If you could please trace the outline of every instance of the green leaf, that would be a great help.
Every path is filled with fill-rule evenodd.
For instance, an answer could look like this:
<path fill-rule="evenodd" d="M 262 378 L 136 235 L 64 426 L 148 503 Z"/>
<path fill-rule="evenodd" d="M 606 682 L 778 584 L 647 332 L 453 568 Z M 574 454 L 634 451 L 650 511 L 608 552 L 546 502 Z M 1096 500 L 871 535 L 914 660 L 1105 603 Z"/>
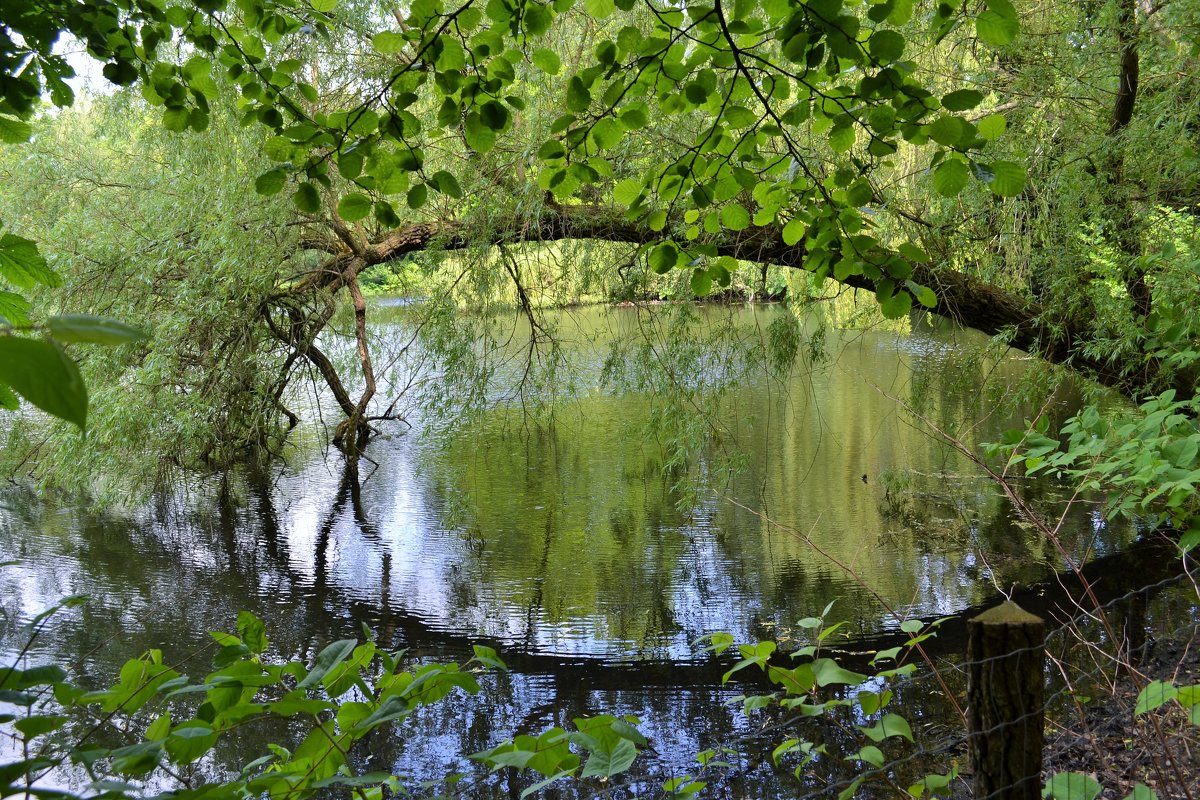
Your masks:
<path fill-rule="evenodd" d="M 983 101 L 983 93 L 972 89 L 962 89 L 943 96 L 942 100 L 942 104 L 945 109 L 952 111 L 964 111 L 972 109 L 978 106 Z"/>
<path fill-rule="evenodd" d="M 409 190 L 406 197 L 406 201 L 409 207 L 415 210 L 420 208 L 427 202 L 428 194 L 428 190 L 426 185 L 423 183 L 414 186 Z"/>
<path fill-rule="evenodd" d="M 274 168 L 260 175 L 255 182 L 255 189 L 258 194 L 267 196 L 276 194 L 281 191 L 287 180 L 287 173 L 281 168 Z"/>
<path fill-rule="evenodd" d="M 343 197 L 338 204 L 338 214 L 346 221 L 351 222 L 361 220 L 371 213 L 373 205 L 368 197 L 360 193 L 352 193 Z"/>
<path fill-rule="evenodd" d="M 818 686 L 824 687 L 833 684 L 841 684 L 856 685 L 866 680 L 866 676 L 840 667 L 832 658 L 818 658 L 811 663 L 811 667 Z"/>
<path fill-rule="evenodd" d="M 0 142 L 15 144 L 26 142 L 32 137 L 33 127 L 28 123 L 0 113 Z"/>
<path fill-rule="evenodd" d="M 190 120 L 190 113 L 188 109 L 183 107 L 172 107 L 165 110 L 163 116 L 163 125 L 166 130 L 173 132 L 183 132 L 188 129 Z"/>
<path fill-rule="evenodd" d="M 335 642 L 327 646 L 316 658 L 312 669 L 304 679 L 297 684 L 297 688 L 302 689 L 313 688 L 319 685 L 329 672 L 352 654 L 358 643 L 354 640 L 347 639 Z"/>
<path fill-rule="evenodd" d="M 721 220 L 722 224 L 727 230 L 736 231 L 740 231 L 746 229 L 751 224 L 751 219 L 747 210 L 739 204 L 733 203 L 724 207 L 721 211 Z"/>
<path fill-rule="evenodd" d="M 43 340 L 0 335 L 0 380 L 35 406 L 54 416 L 76 424 L 81 429 L 85 427 L 88 403 L 86 389 L 76 365 L 57 344 Z"/>
<path fill-rule="evenodd" d="M 1143 783 L 1137 783 L 1133 790 L 1124 800 L 1158 800 L 1156 793 Z"/>
<path fill-rule="evenodd" d="M 876 767 L 881 767 L 885 764 L 883 753 L 876 747 L 872 745 L 866 745 L 854 756 L 863 761 Z"/>
<path fill-rule="evenodd" d="M 561 68 L 561 61 L 558 55 L 551 50 L 544 48 L 538 48 L 532 55 L 532 63 L 542 71 L 549 75 L 557 75 Z"/>
<path fill-rule="evenodd" d="M 588 14 L 595 19 L 604 19 L 611 15 L 616 9 L 614 0 L 585 0 L 584 7 Z"/>
<path fill-rule="evenodd" d="M 508 671 L 507 665 L 499 657 L 495 649 L 481 645 L 473 645 L 475 659 L 487 666 L 504 671 Z"/>
<path fill-rule="evenodd" d="M 443 170 L 439 170 L 433 174 L 429 182 L 432 185 L 440 192 L 456 199 L 461 199 L 463 196 L 463 192 L 457 180 L 453 174 Z"/>
<path fill-rule="evenodd" d="M 835 127 L 829 132 L 829 141 L 831 149 L 835 152 L 842 153 L 849 151 L 854 145 L 856 138 L 856 130 L 854 125 L 847 125 Z"/>
<path fill-rule="evenodd" d="M 29 289 L 39 284 L 53 288 L 62 285 L 61 278 L 51 269 L 33 241 L 13 234 L 4 234 L 0 239 L 0 274 L 17 288 Z"/>
<path fill-rule="evenodd" d="M 858 727 L 868 738 L 877 743 L 891 737 L 898 736 L 905 738 L 909 741 L 913 741 L 913 736 L 910 725 L 904 718 L 894 714 L 886 714 L 873 726 L 869 728 L 861 726 Z"/>
<path fill-rule="evenodd" d="M 171 733 L 165 741 L 165 748 L 172 761 L 177 764 L 184 765 L 194 762 L 206 753 L 215 743 L 217 739 L 217 733 L 210 727 L 200 722 L 188 722 Z"/>
<path fill-rule="evenodd" d="M 900 59 L 906 44 L 904 37 L 899 33 L 893 30 L 883 29 L 872 33 L 868 42 L 868 50 L 872 58 L 883 67 Z"/>
<path fill-rule="evenodd" d="M 1177 697 L 1178 690 L 1173 684 L 1157 680 L 1148 684 L 1139 694 L 1134 712 L 1135 716 L 1144 714 L 1161 706 Z"/>
<path fill-rule="evenodd" d="M 400 33 L 392 31 L 384 31 L 374 35 L 371 40 L 373 48 L 378 52 L 382 54 L 392 54 L 401 52 L 407 45 L 407 41 L 404 36 Z"/>
<path fill-rule="evenodd" d="M 1056 800 L 1093 800 L 1101 794 L 1102 788 L 1100 784 L 1089 776 L 1079 773 L 1064 773 L 1060 772 L 1053 775 L 1047 783 L 1042 796 Z"/>
<path fill-rule="evenodd" d="M 927 308 L 935 308 L 937 304 L 937 298 L 935 293 L 931 288 L 921 285 L 909 280 L 906 285 L 916 300 L 923 306 Z"/>
<path fill-rule="evenodd" d="M 994 141 L 1000 137 L 1004 132 L 1006 128 L 1006 118 L 1001 114 L 990 114 L 977 123 L 978 134 L 984 139 L 988 141 Z"/>
<path fill-rule="evenodd" d="M 14 411 L 18 410 L 20 406 L 18 396 L 6 385 L 0 382 L 0 409 L 10 411 Z"/>
<path fill-rule="evenodd" d="M 260 654 L 264 652 L 268 643 L 266 635 L 264 622 L 250 611 L 240 611 L 237 618 L 237 630 L 242 641 L 249 649 L 251 653 Z"/>
<path fill-rule="evenodd" d="M 37 736 L 57 730 L 67 721 L 67 717 L 59 715 L 36 715 L 23 718 L 13 723 L 13 727 L 24 735 L 25 739 L 31 739 Z"/>
<path fill-rule="evenodd" d="M 792 218 L 785 226 L 782 232 L 782 237 L 785 244 L 790 247 L 795 245 L 804 238 L 807 228 L 806 224 L 800 218 Z"/>
<path fill-rule="evenodd" d="M 315 185 L 310 182 L 306 181 L 299 184 L 293 196 L 293 202 L 300 211 L 307 213 L 314 213 L 318 211 L 321 205 L 319 193 Z"/>
<path fill-rule="evenodd" d="M 27 327 L 31 325 L 29 313 L 32 307 L 28 300 L 17 293 L 5 290 L 0 290 L 0 323 L 6 320 L 14 327 Z"/>
<path fill-rule="evenodd" d="M 880 308 L 885 318 L 890 319 L 897 319 L 906 316 L 911 311 L 912 305 L 912 295 L 904 291 L 900 291 L 880 301 Z"/>
<path fill-rule="evenodd" d="M 140 330 L 111 318 L 88 315 L 61 315 L 52 317 L 47 320 L 47 325 L 52 335 L 59 341 L 91 343 L 110 345 L 118 345 L 146 339 L 147 335 Z"/>
<path fill-rule="evenodd" d="M 665 274 L 675 267 L 681 255 L 677 247 L 672 242 L 664 242 L 650 251 L 648 258 L 649 265 L 657 274 Z"/>
<path fill-rule="evenodd" d="M 698 296 L 703 296 L 708 294 L 712 287 L 712 280 L 707 271 L 702 269 L 695 269 L 690 279 L 690 285 L 693 293 Z"/>
<path fill-rule="evenodd" d="M 964 121 L 957 117 L 947 114 L 943 114 L 929 126 L 929 135 L 934 141 L 947 147 L 951 147 L 960 143 L 966 132 L 964 128 Z"/>
<path fill-rule="evenodd" d="M 989 184 L 991 191 L 999 196 L 1010 197 L 1019 195 L 1024 189 L 1026 182 L 1026 172 L 1023 166 L 1014 162 L 1006 161 L 996 161 L 989 166 L 994 176 Z"/>
<path fill-rule="evenodd" d="M 579 778 L 597 777 L 608 778 L 626 771 L 635 761 L 637 754 L 637 749 L 633 742 L 625 738 L 620 738 L 613 745 L 611 750 L 593 750 L 590 755 Z"/>
<path fill-rule="evenodd" d="M 1019 23 L 1015 17 L 1010 18 L 1002 15 L 990 9 L 981 13 L 976 19 L 976 30 L 978 38 L 982 41 L 994 47 L 1001 47 L 1007 45 L 1013 41 L 1021 29 Z"/>
<path fill-rule="evenodd" d="M 592 129 L 591 135 L 595 144 L 598 149 L 606 149 L 616 146 L 624 135 L 625 129 L 619 121 L 612 118 L 604 118 L 595 124 Z"/>
<path fill-rule="evenodd" d="M 494 130 L 485 124 L 479 112 L 471 111 L 464 121 L 464 136 L 469 147 L 481 153 L 490 151 L 495 146 L 496 134 Z"/>
<path fill-rule="evenodd" d="M 966 164 L 957 159 L 949 159 L 940 164 L 933 174 L 933 185 L 936 192 L 945 197 L 953 197 L 959 194 L 968 182 L 969 172 Z"/>

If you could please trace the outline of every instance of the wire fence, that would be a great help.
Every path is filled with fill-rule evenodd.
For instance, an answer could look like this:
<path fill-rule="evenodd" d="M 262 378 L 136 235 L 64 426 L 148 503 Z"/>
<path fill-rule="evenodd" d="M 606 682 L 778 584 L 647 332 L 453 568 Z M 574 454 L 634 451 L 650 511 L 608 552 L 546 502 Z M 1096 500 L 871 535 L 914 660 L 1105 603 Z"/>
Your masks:
<path fill-rule="evenodd" d="M 993 800 L 1042 797 L 1043 783 L 1057 773 L 1074 772 L 1087 777 L 1064 778 L 1052 787 L 1058 797 L 1091 798 L 1096 788 L 1106 797 L 1125 798 L 1142 782 L 1160 798 L 1200 799 L 1200 728 L 1189 723 L 1182 708 L 1173 702 L 1147 714 L 1135 715 L 1138 693 L 1156 679 L 1183 685 L 1199 682 L 1200 612 L 1195 582 L 1187 574 L 1144 586 L 1091 609 L 1085 607 L 1055 620 L 1040 642 L 969 660 L 940 661 L 918 675 L 893 681 L 888 688 L 897 694 L 924 695 L 927 701 L 945 688 L 964 699 L 971 674 L 986 674 L 1006 681 L 1005 673 L 1024 660 L 1036 664 L 1041 698 L 1023 708 L 1004 695 L 995 702 L 1018 712 L 990 727 L 970 729 L 965 718 L 960 725 L 930 725 L 906 752 L 878 766 L 849 762 L 811 775 L 795 796 L 805 798 L 891 796 L 922 784 L 928 792 L 930 774 L 959 776 L 945 790 L 957 797 Z M 988 766 L 972 763 L 985 742 L 999 743 L 1000 751 Z M 979 769 L 998 770 L 1006 780 L 981 793 Z M 972 693 L 1022 693 L 1022 687 L 981 686 Z M 1153 602 L 1175 585 L 1191 587 L 1174 601 Z M 958 702 L 947 701 L 941 713 L 953 715 Z M 1031 745 L 1038 753 L 1035 761 L 1023 760 Z"/>

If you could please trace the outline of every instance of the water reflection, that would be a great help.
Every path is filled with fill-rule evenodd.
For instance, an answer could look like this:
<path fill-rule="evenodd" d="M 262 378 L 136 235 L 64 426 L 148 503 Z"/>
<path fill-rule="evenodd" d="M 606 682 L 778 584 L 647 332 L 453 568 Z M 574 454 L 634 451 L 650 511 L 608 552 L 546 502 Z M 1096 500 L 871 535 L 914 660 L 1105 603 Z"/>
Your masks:
<path fill-rule="evenodd" d="M 66 594 L 87 593 L 93 602 L 63 615 L 44 645 L 87 677 L 111 676 L 120 657 L 155 646 L 193 674 L 204 671 L 212 644 L 204 631 L 229 627 L 243 607 L 267 619 L 276 653 L 287 658 L 313 654 L 330 640 L 357 635 L 364 623 L 418 658 L 462 658 L 473 641 L 497 644 L 515 672 L 485 680 L 482 698 L 456 699 L 419 716 L 416 736 L 387 743 L 376 755 L 423 779 L 463 766 L 455 757 L 492 746 L 498 739 L 599 711 L 642 716 L 661 753 L 649 770 L 677 769 L 696 752 L 747 735 L 753 724 L 720 704 L 746 688 L 719 685 L 726 664 L 714 664 L 694 640 L 718 630 L 741 639 L 795 639 L 794 623 L 837 600 L 833 615 L 864 639 L 883 636 L 896 625 L 884 606 L 927 617 L 953 613 L 992 597 L 995 587 L 1032 583 L 1056 572 L 1059 557 L 1034 532 L 1014 523 L 1007 505 L 973 467 L 902 411 L 896 397 L 971 444 L 992 439 L 1020 419 L 987 416 L 979 387 L 1015 380 L 1024 365 L 982 357 L 965 336 L 918 325 L 912 332 L 826 332 L 823 346 L 837 358 L 778 371 L 746 369 L 747 342 L 768 328 L 776 311 L 740 311 L 698 324 L 724 328 L 683 386 L 714 385 L 710 445 L 677 470 L 664 470 L 664 447 L 646 431 L 662 433 L 662 401 L 632 387 L 646 349 L 623 350 L 631 389 L 619 395 L 597 389 L 611 343 L 654 328 L 630 310 L 565 314 L 557 328 L 575 348 L 577 396 L 569 411 L 531 420 L 516 409 L 498 407 L 458 429 L 378 440 L 359 464 L 319 454 L 273 471 L 196 481 L 133 511 L 92 512 L 85 507 L 57 507 L 12 489 L 0 517 L 0 552 L 23 563 L 0 572 L 6 630 Z M 1076 555 L 1114 552 L 1133 534 L 1101 522 L 1087 504 L 1069 510 L 1064 537 Z M 1053 483 L 1022 482 L 1025 501 L 1056 515 L 1063 500 Z M 766 797 L 773 793 L 769 767 L 739 763 Z M 412 338 L 402 315 L 379 331 L 381 337 Z M 485 790 L 502 797 L 518 787 L 497 775 Z M 680 472 L 693 478 L 689 493 L 679 490 Z M 736 452 L 736 469 L 718 469 Z"/>

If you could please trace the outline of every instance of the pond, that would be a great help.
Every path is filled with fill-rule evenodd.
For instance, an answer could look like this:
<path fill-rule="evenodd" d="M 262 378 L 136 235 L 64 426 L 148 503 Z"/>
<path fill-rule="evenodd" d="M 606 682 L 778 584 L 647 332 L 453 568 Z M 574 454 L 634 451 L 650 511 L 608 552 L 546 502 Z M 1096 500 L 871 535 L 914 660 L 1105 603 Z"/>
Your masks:
<path fill-rule="evenodd" d="M 230 629 L 240 608 L 265 618 L 276 653 L 292 658 L 369 628 L 417 658 L 463 658 L 473 641 L 495 645 L 513 672 L 486 678 L 481 696 L 457 699 L 422 714 L 377 755 L 400 774 L 423 780 L 470 768 L 461 756 L 587 713 L 636 714 L 656 751 L 643 760 L 644 787 L 694 765 L 695 753 L 748 736 L 756 723 L 724 703 L 748 689 L 724 684 L 700 637 L 727 630 L 740 642 L 773 639 L 793 648 L 803 635 L 796 622 L 833 604 L 829 619 L 846 621 L 847 645 L 888 636 L 904 618 L 953 615 L 997 597 L 997 590 L 1045 582 L 1065 566 L 1049 542 L 1014 515 L 994 484 L 941 435 L 978 447 L 1037 410 L 1010 404 L 998 414 L 996 400 L 1019 385 L 1031 362 L 987 351 L 983 338 L 916 317 L 892 328 L 848 329 L 826 311 L 796 320 L 786 308 L 692 309 L 683 323 L 707 334 L 688 346 L 672 335 L 671 309 L 587 308 L 549 314 L 554 366 L 571 395 L 548 412 L 542 389 L 507 395 L 528 365 L 548 362 L 524 349 L 521 324 L 494 360 L 485 407 L 444 422 L 415 412 L 371 444 L 355 472 L 333 451 L 300 448 L 271 471 L 190 481 L 135 508 L 115 510 L 39 501 L 17 488 L 5 492 L 0 520 L 0 559 L 20 562 L 0 571 L 8 653 L 16 625 L 66 595 L 87 594 L 88 604 L 56 616 L 38 641 L 38 653 L 74 664 L 84 677 L 107 680 L 124 658 L 156 646 L 193 675 L 206 671 L 209 630 Z M 1079 560 L 1113 555 L 1134 539 L 1132 529 L 1106 523 L 1093 502 L 1064 506 L 1063 490 L 1049 481 L 1014 481 L 1027 502 L 1059 520 L 1065 547 Z M 735 797 L 737 781 L 754 781 L 756 796 L 787 795 L 793 786 L 761 760 L 741 765 L 724 790 Z M 414 341 L 414 304 L 392 302 L 374 331 L 381 340 Z M 1061 420 L 1079 400 L 1062 390 L 1042 407 Z M 470 796 L 510 796 L 507 777 L 475 785 Z M 803 355 L 777 364 L 768 354 L 788 334 Z M 392 365 L 392 383 L 415 384 L 403 363 Z M 257 755 L 260 745 L 248 740 L 230 760 Z M 667 391 L 654 395 L 647 382 L 665 376 Z"/>

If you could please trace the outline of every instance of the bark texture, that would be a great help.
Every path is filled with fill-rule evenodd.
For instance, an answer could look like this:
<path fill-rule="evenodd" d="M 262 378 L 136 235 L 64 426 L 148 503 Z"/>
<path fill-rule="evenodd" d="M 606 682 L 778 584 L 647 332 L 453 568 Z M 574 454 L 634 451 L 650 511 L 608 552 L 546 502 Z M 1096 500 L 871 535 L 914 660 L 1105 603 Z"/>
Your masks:
<path fill-rule="evenodd" d="M 1043 743 L 1044 655 L 1045 624 L 1043 620 L 1022 610 L 1015 603 L 1007 602 L 980 615 L 969 622 L 968 656 L 969 676 L 968 699 L 968 744 L 974 784 L 974 797 L 992 800 L 1040 800 Z"/>

